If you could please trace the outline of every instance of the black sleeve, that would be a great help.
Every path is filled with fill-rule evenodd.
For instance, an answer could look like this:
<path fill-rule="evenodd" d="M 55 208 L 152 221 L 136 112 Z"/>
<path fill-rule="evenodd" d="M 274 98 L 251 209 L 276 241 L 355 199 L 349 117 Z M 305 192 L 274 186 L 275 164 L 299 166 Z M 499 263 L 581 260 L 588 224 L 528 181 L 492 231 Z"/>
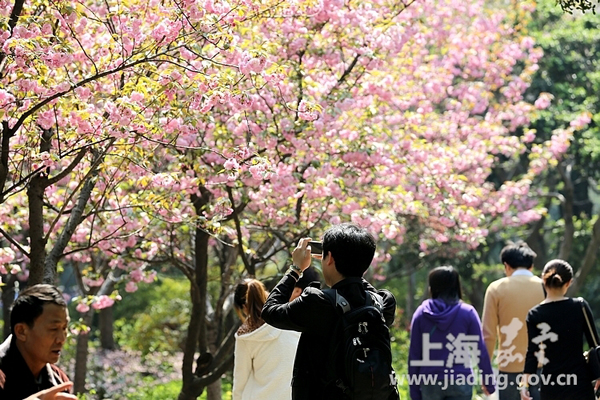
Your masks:
<path fill-rule="evenodd" d="M 585 334 L 587 342 L 590 348 L 597 347 L 599 342 L 598 333 L 594 321 L 594 317 L 587 301 L 581 298 L 582 310 L 587 316 L 587 322 L 584 316 L 583 322 L 584 326 L 583 327 L 583 331 Z M 590 333 L 590 327 L 592 331 Z M 588 324 L 588 320 L 589 322 L 589 327 Z"/>
<path fill-rule="evenodd" d="M 538 360 L 535 354 L 539 349 L 538 345 L 532 341 L 532 340 L 538 336 L 540 331 L 536 326 L 531 310 L 530 310 L 526 318 L 527 331 L 528 339 L 528 344 L 525 361 L 524 369 L 523 373 L 532 374 L 536 372 L 538 364 Z"/>
<path fill-rule="evenodd" d="M 394 295 L 389 291 L 385 289 L 377 290 L 367 281 L 363 278 L 363 288 L 368 291 L 376 292 L 383 300 L 383 313 L 386 323 L 388 327 L 392 325 L 394 321 L 395 317 L 396 305 L 396 301 Z"/>
<path fill-rule="evenodd" d="M 395 298 L 392 293 L 387 290 L 378 290 L 377 292 L 383 299 L 383 312 L 386 323 L 388 327 L 392 325 L 394 321 L 395 317 L 396 306 L 396 302 Z"/>
<path fill-rule="evenodd" d="M 289 299 L 293 291 L 295 281 L 293 277 L 285 275 L 268 296 L 262 311 L 262 317 L 268 324 L 280 329 L 312 333 L 321 335 L 325 333 L 323 328 L 330 325 L 336 315 L 333 307 L 321 290 L 311 287 L 307 287 L 300 296 L 290 303 Z"/>

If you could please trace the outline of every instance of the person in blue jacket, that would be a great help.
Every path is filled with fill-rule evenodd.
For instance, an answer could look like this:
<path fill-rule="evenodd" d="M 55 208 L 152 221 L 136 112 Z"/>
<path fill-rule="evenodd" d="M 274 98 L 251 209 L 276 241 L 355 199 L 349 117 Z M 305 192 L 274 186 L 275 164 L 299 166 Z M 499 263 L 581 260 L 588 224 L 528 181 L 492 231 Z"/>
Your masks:
<path fill-rule="evenodd" d="M 424 301 L 414 313 L 411 324 L 409 358 L 409 387 L 412 400 L 468 400 L 472 398 L 473 386 L 481 384 L 487 396 L 495 391 L 495 381 L 489 356 L 484 343 L 480 319 L 474 307 L 463 302 L 459 274 L 451 265 L 434 268 L 428 275 L 430 298 Z M 473 365 L 478 365 L 480 373 L 475 375 L 473 369 Z"/>

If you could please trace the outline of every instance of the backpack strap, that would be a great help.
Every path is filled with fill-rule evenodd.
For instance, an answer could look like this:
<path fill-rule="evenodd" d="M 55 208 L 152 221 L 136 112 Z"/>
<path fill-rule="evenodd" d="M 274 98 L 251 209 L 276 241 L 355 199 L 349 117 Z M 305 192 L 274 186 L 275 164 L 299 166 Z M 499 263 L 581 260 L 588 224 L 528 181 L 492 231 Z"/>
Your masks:
<path fill-rule="evenodd" d="M 349 302 L 335 289 L 327 289 L 322 291 L 335 308 L 340 307 L 342 311 L 342 314 L 348 313 L 351 309 Z"/>
<path fill-rule="evenodd" d="M 348 301 L 335 289 L 326 289 L 322 291 L 335 308 L 339 307 L 342 311 L 342 315 L 352 310 Z M 373 306 L 377 308 L 381 313 L 383 309 L 383 300 L 379 294 L 375 293 L 367 290 L 365 291 L 366 297 L 365 305 L 369 306 Z"/>

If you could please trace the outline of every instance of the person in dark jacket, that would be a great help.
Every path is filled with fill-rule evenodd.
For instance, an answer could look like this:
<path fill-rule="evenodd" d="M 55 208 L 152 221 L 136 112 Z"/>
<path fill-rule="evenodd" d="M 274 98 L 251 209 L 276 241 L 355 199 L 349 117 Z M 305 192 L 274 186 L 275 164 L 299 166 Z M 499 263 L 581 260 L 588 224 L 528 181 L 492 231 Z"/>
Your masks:
<path fill-rule="evenodd" d="M 302 272 L 310 266 L 311 258 L 310 238 L 302 238 L 292 254 L 293 264 L 286 274 L 271 292 L 262 310 L 262 318 L 269 324 L 281 329 L 293 330 L 301 332 L 295 360 L 292 382 L 292 400 L 335 400 L 344 398 L 342 392 L 328 376 L 335 361 L 328 358 L 328 352 L 339 316 L 334 306 L 320 289 L 308 285 L 299 297 L 288 303 L 296 282 L 300 279 Z M 327 286 L 337 290 L 350 304 L 352 308 L 364 305 L 366 301 L 367 291 L 376 292 L 382 297 L 385 323 L 389 326 L 393 323 L 396 303 L 392 294 L 386 290 L 377 290 L 362 278 L 373 258 L 376 247 L 375 238 L 363 228 L 352 224 L 340 224 L 332 227 L 325 232 L 323 239 L 323 252 L 316 258 L 321 258 L 323 277 Z"/>
<path fill-rule="evenodd" d="M 521 399 L 531 400 L 529 385 L 539 382 L 541 386 L 540 390 L 541 400 L 596 400 L 595 392 L 600 386 L 600 379 L 592 383 L 593 378 L 583 355 L 583 336 L 591 348 L 598 342 L 598 335 L 594 322 L 594 317 L 589 305 L 583 298 L 574 299 L 565 296 L 573 278 L 573 270 L 569 263 L 560 259 L 555 259 L 548 262 L 543 269 L 542 278 L 547 295 L 543 302 L 529 310 L 526 320 L 528 333 L 528 347 L 525 360 L 524 372 L 521 379 L 520 387 Z M 542 367 L 541 376 L 533 375 L 540 363 Z"/>
<path fill-rule="evenodd" d="M 58 366 L 54 365 L 59 359 L 61 351 L 66 339 L 69 320 L 67 305 L 60 291 L 55 286 L 42 284 L 33 286 L 22 291 L 14 303 L 10 316 L 11 329 L 12 337 L 0 348 L 0 400 L 23 400 L 34 394 L 39 399 L 53 398 L 62 399 L 77 397 L 67 395 L 60 395 L 46 390 L 70 381 L 67 376 Z M 68 390 L 70 384 L 60 387 Z"/>
<path fill-rule="evenodd" d="M 411 335 L 409 353 L 409 379 L 410 395 L 412 400 L 468 400 L 472 398 L 474 384 L 482 384 L 487 396 L 495 391 L 495 382 L 490 359 L 483 340 L 481 324 L 476 310 L 470 305 L 463 303 L 459 274 L 451 265 L 434 268 L 429 274 L 428 279 L 430 298 L 424 301 L 414 313 L 411 324 Z M 476 379 L 473 373 L 472 365 L 477 363 L 482 374 L 480 379 Z"/>

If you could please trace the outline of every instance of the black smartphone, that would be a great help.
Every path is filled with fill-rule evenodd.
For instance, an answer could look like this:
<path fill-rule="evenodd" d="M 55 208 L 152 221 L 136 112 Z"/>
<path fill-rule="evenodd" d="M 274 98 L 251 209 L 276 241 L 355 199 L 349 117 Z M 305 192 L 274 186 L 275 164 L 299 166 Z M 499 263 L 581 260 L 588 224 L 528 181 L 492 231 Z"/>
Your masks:
<path fill-rule="evenodd" d="M 310 241 L 309 244 L 311 247 L 311 254 L 322 254 L 323 249 L 322 242 L 318 241 Z"/>

